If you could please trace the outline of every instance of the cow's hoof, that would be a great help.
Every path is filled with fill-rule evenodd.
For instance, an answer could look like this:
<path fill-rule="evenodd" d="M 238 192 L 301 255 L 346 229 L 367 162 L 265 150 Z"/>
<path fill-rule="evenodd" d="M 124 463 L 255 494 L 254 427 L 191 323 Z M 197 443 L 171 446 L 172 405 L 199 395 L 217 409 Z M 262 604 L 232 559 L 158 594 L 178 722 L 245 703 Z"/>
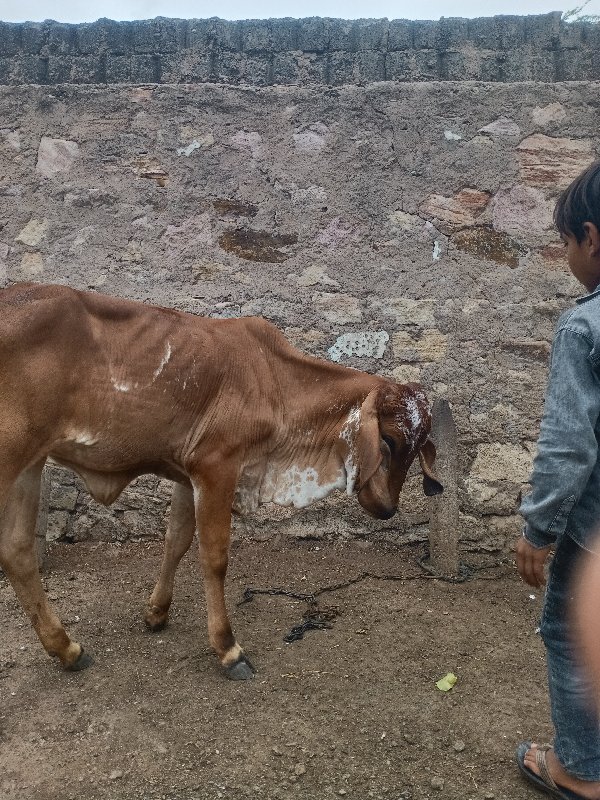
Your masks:
<path fill-rule="evenodd" d="M 165 615 L 165 619 L 151 619 L 145 618 L 145 623 L 148 630 L 153 633 L 162 631 L 167 625 L 168 619 Z"/>
<path fill-rule="evenodd" d="M 167 626 L 168 620 L 168 612 L 161 612 L 157 610 L 148 610 L 145 615 L 144 619 L 147 629 L 151 632 L 158 632 L 163 630 Z"/>
<path fill-rule="evenodd" d="M 76 661 L 72 664 L 65 667 L 66 671 L 81 671 L 85 669 L 90 666 L 93 662 L 93 658 L 87 653 L 82 650 L 80 654 Z"/>
<path fill-rule="evenodd" d="M 241 656 L 239 660 L 225 668 L 225 674 L 228 679 L 237 681 L 253 679 L 256 672 L 252 664 L 245 656 Z"/>

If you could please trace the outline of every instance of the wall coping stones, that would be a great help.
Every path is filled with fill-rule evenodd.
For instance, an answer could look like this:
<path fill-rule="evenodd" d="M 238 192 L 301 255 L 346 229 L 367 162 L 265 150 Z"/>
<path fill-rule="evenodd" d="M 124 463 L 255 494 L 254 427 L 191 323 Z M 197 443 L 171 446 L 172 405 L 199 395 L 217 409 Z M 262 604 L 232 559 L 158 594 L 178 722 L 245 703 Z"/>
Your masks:
<path fill-rule="evenodd" d="M 14 23 L 0 22 L 0 85 L 182 83 L 215 82 L 233 85 L 338 85 L 385 81 L 475 80 L 497 82 L 541 81 L 550 82 L 600 79 L 600 25 L 586 22 L 564 23 L 559 11 L 543 15 L 482 17 L 477 19 L 445 18 L 435 21 L 372 19 L 347 20 L 328 18 L 245 20 L 155 18 L 150 20 L 119 22 L 103 18 L 95 22 L 74 25 L 54 21 Z"/>

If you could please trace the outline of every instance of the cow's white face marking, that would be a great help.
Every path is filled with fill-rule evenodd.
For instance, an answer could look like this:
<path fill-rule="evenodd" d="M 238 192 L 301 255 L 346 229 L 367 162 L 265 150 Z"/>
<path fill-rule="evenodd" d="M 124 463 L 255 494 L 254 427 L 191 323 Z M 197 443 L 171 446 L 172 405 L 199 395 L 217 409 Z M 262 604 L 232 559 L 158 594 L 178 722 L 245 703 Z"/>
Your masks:
<path fill-rule="evenodd" d="M 346 442 L 348 450 L 344 463 L 346 472 L 346 492 L 349 496 L 353 493 L 358 473 L 358 466 L 356 456 L 356 438 L 360 426 L 361 412 L 360 407 L 356 406 L 350 411 L 346 420 L 342 426 L 340 433 L 340 438 Z"/>
<path fill-rule="evenodd" d="M 414 396 L 403 397 L 402 400 L 405 411 L 396 415 L 396 423 L 398 428 L 405 437 L 408 444 L 413 448 L 417 443 L 420 437 L 425 422 L 418 400 L 427 402 L 423 393 L 417 391 Z"/>
<path fill-rule="evenodd" d="M 153 374 L 154 378 L 152 379 L 155 380 L 161 374 L 164 368 L 170 359 L 172 354 L 171 342 L 168 342 L 162 359 L 159 365 Z"/>

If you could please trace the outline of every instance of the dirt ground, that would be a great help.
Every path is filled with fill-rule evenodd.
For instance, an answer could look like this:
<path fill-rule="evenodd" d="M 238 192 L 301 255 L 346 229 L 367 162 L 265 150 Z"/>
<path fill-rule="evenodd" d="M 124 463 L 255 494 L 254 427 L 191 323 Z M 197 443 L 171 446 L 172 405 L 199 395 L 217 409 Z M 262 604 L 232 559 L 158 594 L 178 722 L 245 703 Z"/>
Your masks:
<path fill-rule="evenodd" d="M 337 798 L 531 800 L 540 796 L 523 782 L 512 759 L 516 743 L 526 738 L 551 736 L 542 643 L 535 631 L 542 598 L 519 582 L 509 561 L 475 573 L 472 579 L 458 585 L 430 578 L 418 565 L 419 549 L 357 542 L 239 541 L 233 545 L 227 593 L 235 632 L 258 670 L 255 680 L 241 683 L 226 681 L 208 646 L 201 579 L 191 550 L 181 564 L 169 628 L 155 635 L 145 631 L 140 611 L 157 573 L 161 544 L 55 544 L 44 576 L 49 594 L 70 631 L 96 659 L 92 667 L 81 673 L 64 673 L 45 655 L 5 579 L 0 577 L 0 799 L 5 800 L 135 799 L 200 800 L 207 798 Z M 251 602 L 237 606 L 246 587 L 279 587 L 304 593 L 351 580 L 366 571 L 374 575 L 402 576 L 402 580 L 365 579 L 319 597 L 321 608 L 335 606 L 339 612 L 330 630 L 309 631 L 301 641 L 285 644 L 282 637 L 301 620 L 307 604 L 284 596 L 256 595 Z M 443 694 L 434 683 L 449 671 L 459 676 L 452 691 Z"/>

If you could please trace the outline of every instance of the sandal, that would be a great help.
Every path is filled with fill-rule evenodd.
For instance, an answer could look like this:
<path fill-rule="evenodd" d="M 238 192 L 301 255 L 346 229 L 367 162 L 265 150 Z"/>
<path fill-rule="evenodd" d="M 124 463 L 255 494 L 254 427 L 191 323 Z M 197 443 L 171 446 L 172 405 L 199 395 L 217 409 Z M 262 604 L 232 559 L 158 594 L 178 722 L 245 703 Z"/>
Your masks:
<path fill-rule="evenodd" d="M 546 752 L 551 749 L 551 745 L 538 745 L 536 751 L 536 763 L 540 773 L 539 777 L 525 765 L 524 759 L 527 752 L 531 746 L 531 742 L 524 742 L 519 745 L 516 752 L 516 758 L 518 766 L 524 777 L 539 789 L 549 795 L 560 800 L 583 800 L 582 796 L 568 789 L 558 786 L 553 779 L 549 772 L 546 760 Z"/>

